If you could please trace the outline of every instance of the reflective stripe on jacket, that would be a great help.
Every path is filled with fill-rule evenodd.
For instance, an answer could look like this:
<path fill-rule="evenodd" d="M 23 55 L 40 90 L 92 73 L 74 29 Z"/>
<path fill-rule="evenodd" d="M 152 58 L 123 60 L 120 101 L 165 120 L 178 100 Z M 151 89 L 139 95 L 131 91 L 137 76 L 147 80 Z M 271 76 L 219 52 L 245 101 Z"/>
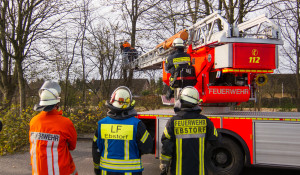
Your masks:
<path fill-rule="evenodd" d="M 139 172 L 143 171 L 142 163 L 140 157 L 141 156 L 139 150 L 136 136 L 137 132 L 137 127 L 140 121 L 140 120 L 134 117 L 129 118 L 122 120 L 118 120 L 107 117 L 98 122 L 97 144 L 101 156 L 99 165 L 101 169 L 110 172 L 122 172 L 120 173 L 129 172 Z M 147 130 L 146 129 L 143 135 L 139 141 L 143 143 L 150 138 Z"/>
<path fill-rule="evenodd" d="M 172 74 L 173 75 L 178 68 L 188 66 L 186 65 L 191 65 L 191 61 L 190 56 L 189 54 L 184 52 L 184 50 L 177 50 L 174 54 L 170 55 L 165 61 L 165 63 L 166 71 Z"/>
<path fill-rule="evenodd" d="M 179 66 L 177 65 L 182 65 L 186 64 L 190 65 L 190 57 L 176 57 L 178 58 L 173 58 L 173 62 L 175 69 Z"/>
<path fill-rule="evenodd" d="M 31 119 L 30 124 L 29 136 L 32 171 L 32 175 L 59 175 L 59 174 L 63 175 L 78 174 L 75 168 L 75 165 L 69 150 L 74 150 L 76 146 L 77 138 L 77 134 L 73 124 L 70 119 L 66 118 L 62 116 L 62 111 L 51 110 L 53 111 L 47 112 L 43 111 L 36 116 Z"/>

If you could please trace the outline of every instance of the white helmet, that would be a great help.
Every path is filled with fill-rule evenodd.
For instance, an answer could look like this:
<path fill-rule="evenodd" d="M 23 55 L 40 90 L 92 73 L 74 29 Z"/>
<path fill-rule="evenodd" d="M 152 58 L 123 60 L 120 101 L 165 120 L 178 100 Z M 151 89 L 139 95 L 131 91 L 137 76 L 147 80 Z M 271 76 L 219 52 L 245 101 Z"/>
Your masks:
<path fill-rule="evenodd" d="M 180 100 L 184 103 L 186 103 L 186 102 L 193 105 L 197 105 L 199 102 L 200 98 L 198 90 L 192 86 L 188 86 L 184 88 L 183 88 L 180 93 L 179 96 Z"/>
<path fill-rule="evenodd" d="M 110 102 L 114 107 L 122 109 L 126 109 L 126 108 L 130 107 L 133 101 L 132 100 L 132 95 L 130 89 L 125 86 L 121 86 L 114 90 L 114 91 L 111 96 Z"/>
<path fill-rule="evenodd" d="M 61 92 L 61 88 L 59 84 L 56 82 L 46 81 L 42 86 L 39 91 L 39 93 L 40 101 L 38 105 L 35 105 L 34 109 L 37 111 L 42 111 L 40 110 L 47 111 L 51 111 L 54 107 L 56 104 L 60 102 L 60 98 L 59 96 Z"/>
<path fill-rule="evenodd" d="M 48 89 L 42 89 L 40 95 L 39 93 L 40 98 L 40 102 L 39 105 L 43 106 L 47 106 L 56 104 L 60 102 L 60 99 L 59 94 L 56 89 L 50 88 Z"/>
<path fill-rule="evenodd" d="M 173 40 L 172 46 L 175 47 L 184 47 L 184 42 L 181 38 L 177 38 Z"/>

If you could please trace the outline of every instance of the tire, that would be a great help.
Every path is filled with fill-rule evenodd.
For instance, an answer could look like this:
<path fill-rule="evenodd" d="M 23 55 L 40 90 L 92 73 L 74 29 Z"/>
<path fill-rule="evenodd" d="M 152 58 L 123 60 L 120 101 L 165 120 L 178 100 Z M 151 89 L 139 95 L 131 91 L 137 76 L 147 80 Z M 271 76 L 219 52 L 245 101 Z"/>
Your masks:
<path fill-rule="evenodd" d="M 206 165 L 208 172 L 209 175 L 239 175 L 242 170 L 244 166 L 244 153 L 239 145 L 233 140 L 228 137 L 223 137 L 221 143 L 214 145 L 212 145 L 208 143 L 206 151 Z"/>

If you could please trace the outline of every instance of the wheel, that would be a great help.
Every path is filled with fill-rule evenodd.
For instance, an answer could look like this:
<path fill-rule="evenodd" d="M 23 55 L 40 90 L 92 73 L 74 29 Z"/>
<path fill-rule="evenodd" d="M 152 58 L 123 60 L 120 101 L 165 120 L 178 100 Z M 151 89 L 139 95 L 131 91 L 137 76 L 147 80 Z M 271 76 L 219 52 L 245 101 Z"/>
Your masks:
<path fill-rule="evenodd" d="M 244 154 L 240 146 L 234 141 L 228 137 L 223 137 L 221 143 L 214 145 L 212 145 L 208 143 L 206 151 L 206 164 L 208 172 L 209 175 L 238 175 L 242 171 L 244 164 Z"/>

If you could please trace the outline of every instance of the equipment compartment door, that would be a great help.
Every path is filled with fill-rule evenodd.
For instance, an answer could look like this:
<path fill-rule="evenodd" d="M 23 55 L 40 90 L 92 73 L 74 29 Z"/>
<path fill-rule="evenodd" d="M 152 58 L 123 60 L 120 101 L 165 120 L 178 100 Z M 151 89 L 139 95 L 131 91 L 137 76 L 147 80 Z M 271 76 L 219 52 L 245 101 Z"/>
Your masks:
<path fill-rule="evenodd" d="M 300 129 L 300 124 L 297 122 L 287 122 L 285 121 L 271 122 L 255 121 L 254 125 L 255 131 L 255 147 L 254 145 L 255 153 L 255 164 L 281 165 L 294 166 L 300 166 L 300 135 L 299 137 Z"/>
<path fill-rule="evenodd" d="M 159 158 L 161 153 L 162 147 L 161 138 L 164 131 L 165 127 L 167 123 L 170 118 L 171 117 L 157 117 L 156 130 L 157 128 L 156 133 L 156 148 L 155 157 L 158 158 Z"/>
<path fill-rule="evenodd" d="M 256 69 L 276 69 L 276 62 L 277 58 L 276 51 L 276 46 L 273 44 L 258 44 L 238 43 L 234 43 L 233 46 L 233 68 Z"/>

